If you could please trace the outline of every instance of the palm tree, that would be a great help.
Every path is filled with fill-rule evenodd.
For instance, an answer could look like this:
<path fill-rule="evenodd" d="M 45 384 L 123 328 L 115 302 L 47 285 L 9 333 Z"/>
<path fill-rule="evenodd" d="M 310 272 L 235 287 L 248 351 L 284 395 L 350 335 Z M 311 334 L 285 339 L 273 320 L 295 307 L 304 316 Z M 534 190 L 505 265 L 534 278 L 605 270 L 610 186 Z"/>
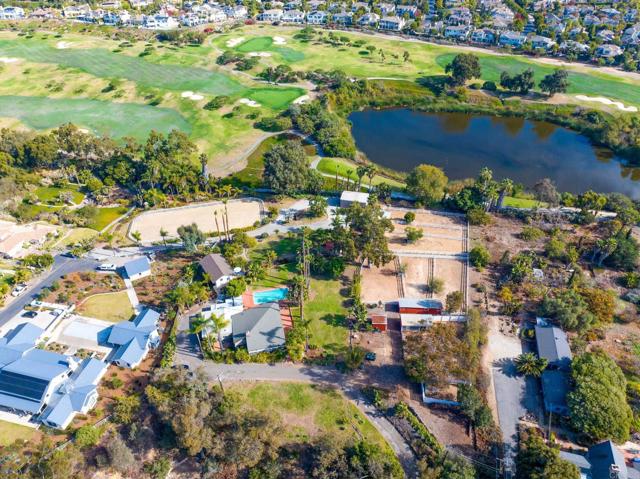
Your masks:
<path fill-rule="evenodd" d="M 221 237 L 221 235 L 218 220 L 218 211 L 216 210 L 214 210 L 214 214 L 215 222 L 217 230 L 218 237 L 218 241 L 220 241 Z"/>
<path fill-rule="evenodd" d="M 538 358 L 535 353 L 528 352 L 522 354 L 515 359 L 516 368 L 519 373 L 524 375 L 528 375 L 536 377 L 540 377 L 542 373 L 546 368 L 547 364 L 547 358 Z"/>
<path fill-rule="evenodd" d="M 131 234 L 132 238 L 139 244 L 141 241 L 141 233 L 138 231 L 133 231 Z"/>
<path fill-rule="evenodd" d="M 372 184 L 372 180 L 378 172 L 378 167 L 375 165 L 369 165 L 367 168 L 366 175 L 369 179 L 369 190 L 371 190 Z"/>
<path fill-rule="evenodd" d="M 274 252 L 276 251 L 271 250 L 267 250 L 267 251 L 264 258 L 265 262 L 265 268 L 271 268 L 274 264 L 274 263 L 277 258 L 277 253 Z"/>
<path fill-rule="evenodd" d="M 360 191 L 362 180 L 362 179 L 367 173 L 367 167 L 365 166 L 358 166 L 356 170 L 356 174 L 358 178 L 357 190 Z"/>
<path fill-rule="evenodd" d="M 162 226 L 159 233 L 163 241 L 163 243 L 165 247 L 167 246 L 166 239 L 168 235 L 168 232 Z"/>
<path fill-rule="evenodd" d="M 224 328 L 228 326 L 229 322 L 224 316 L 213 315 L 209 318 L 208 323 L 212 331 L 212 332 L 216 332 L 220 348 L 222 349 L 222 341 L 221 332 Z"/>
<path fill-rule="evenodd" d="M 206 326 L 206 321 L 202 315 L 203 314 L 199 314 L 192 318 L 190 324 L 190 328 L 189 332 L 195 335 L 197 339 L 200 350 L 202 351 L 202 345 L 200 337 L 200 333 L 203 331 Z"/>
<path fill-rule="evenodd" d="M 497 209 L 501 209 L 503 204 L 504 198 L 505 196 L 509 195 L 513 192 L 514 184 L 512 180 L 508 179 L 504 179 L 499 183 L 500 192 L 497 204 Z"/>

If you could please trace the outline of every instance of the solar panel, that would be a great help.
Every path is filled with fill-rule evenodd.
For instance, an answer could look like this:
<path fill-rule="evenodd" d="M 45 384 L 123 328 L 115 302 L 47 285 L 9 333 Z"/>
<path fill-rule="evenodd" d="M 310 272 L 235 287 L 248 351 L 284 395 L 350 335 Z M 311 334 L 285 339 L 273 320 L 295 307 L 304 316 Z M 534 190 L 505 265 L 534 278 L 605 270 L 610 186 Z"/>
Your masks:
<path fill-rule="evenodd" d="M 0 392 L 9 396 L 27 399 L 36 401 L 40 401 L 50 381 L 30 377 L 23 375 L 6 371 L 0 371 Z"/>

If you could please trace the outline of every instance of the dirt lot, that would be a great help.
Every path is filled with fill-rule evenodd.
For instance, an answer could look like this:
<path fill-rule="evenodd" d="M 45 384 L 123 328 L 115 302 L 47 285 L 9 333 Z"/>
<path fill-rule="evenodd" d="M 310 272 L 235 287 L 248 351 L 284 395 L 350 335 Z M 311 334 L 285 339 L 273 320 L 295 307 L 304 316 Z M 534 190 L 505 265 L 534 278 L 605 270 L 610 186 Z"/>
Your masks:
<path fill-rule="evenodd" d="M 167 292 L 172 289 L 180 278 L 182 269 L 189 264 L 200 259 L 194 255 L 189 254 L 181 250 L 157 254 L 156 261 L 152 263 L 152 274 L 149 276 L 135 282 L 134 288 L 140 301 L 144 304 L 158 308 L 163 307 L 164 298 Z"/>
<path fill-rule="evenodd" d="M 402 221 L 406 211 L 411 211 L 415 213 L 416 217 L 412 225 L 415 226 L 435 226 L 439 225 L 444 228 L 437 228 L 440 229 L 448 228 L 457 229 L 455 228 L 462 229 L 465 225 L 463 217 L 459 216 L 442 214 L 435 212 L 429 211 L 407 210 L 389 210 L 392 219 Z"/>
<path fill-rule="evenodd" d="M 361 268 L 362 282 L 362 292 L 361 299 L 366 304 L 378 303 L 380 301 L 385 302 L 397 300 L 400 295 L 398 289 L 398 279 L 394 260 L 386 265 L 380 268 L 374 266 Z"/>
<path fill-rule="evenodd" d="M 94 272 L 83 272 L 79 273 L 70 273 L 57 282 L 58 289 L 49 288 L 51 291 L 43 301 L 57 303 L 76 304 L 90 296 L 97 294 L 121 291 L 125 289 L 124 283 L 118 275 L 112 274 L 105 274 Z"/>
<path fill-rule="evenodd" d="M 197 205 L 192 205 L 181 207 L 148 211 L 141 214 L 132 220 L 128 234 L 137 231 L 141 233 L 142 243 L 161 242 L 160 229 L 168 231 L 168 238 L 178 238 L 177 229 L 181 226 L 196 223 L 201 231 L 208 233 L 216 232 L 215 212 L 217 212 L 218 221 L 220 230 L 224 230 L 222 221 L 226 209 L 222 202 L 210 202 Z M 261 202 L 252 200 L 237 200 L 228 202 L 228 216 L 230 229 L 242 228 L 250 226 L 261 219 L 261 212 L 262 206 Z"/>
<path fill-rule="evenodd" d="M 464 252 L 464 239 L 465 225 L 461 219 L 455 216 L 450 216 L 424 211 L 414 211 L 416 217 L 415 221 L 411 223 L 411 227 L 423 229 L 423 239 L 411 244 L 406 242 L 406 225 L 403 218 L 406 211 L 389 210 L 394 224 L 394 231 L 389 235 L 390 241 L 390 250 L 395 251 L 416 251 L 432 253 L 449 253 L 454 254 Z"/>
<path fill-rule="evenodd" d="M 406 267 L 403 284 L 405 296 L 415 298 L 424 297 L 427 293 L 427 283 L 430 278 L 430 263 L 433 263 L 433 277 L 444 281 L 444 288 L 442 292 L 434 295 L 433 297 L 444 302 L 448 293 L 461 290 L 461 281 L 464 265 L 462 261 L 449 259 L 412 258 L 402 257 L 401 262 Z"/>

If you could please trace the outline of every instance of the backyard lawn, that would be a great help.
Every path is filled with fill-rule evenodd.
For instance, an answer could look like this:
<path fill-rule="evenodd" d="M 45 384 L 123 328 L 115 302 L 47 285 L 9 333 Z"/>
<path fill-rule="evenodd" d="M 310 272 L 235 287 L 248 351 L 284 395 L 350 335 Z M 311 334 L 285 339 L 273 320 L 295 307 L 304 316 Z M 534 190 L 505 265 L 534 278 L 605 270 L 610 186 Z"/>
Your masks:
<path fill-rule="evenodd" d="M 379 445 L 393 456 L 391 448 L 373 425 L 361 413 L 356 406 L 345 399 L 343 395 L 334 389 L 313 385 L 294 383 L 270 383 L 262 382 L 251 386 L 233 386 L 229 389 L 242 398 L 243 402 L 262 412 L 275 415 L 284 424 L 289 439 L 295 442 L 306 442 L 311 438 L 324 434 L 328 435 L 340 444 L 345 444 L 362 439 Z"/>
<path fill-rule="evenodd" d="M 102 207 L 104 208 L 99 208 L 96 216 L 87 227 L 100 231 L 124 214 L 129 210 L 125 207 Z"/>
<path fill-rule="evenodd" d="M 335 176 L 337 171 L 338 177 L 338 181 L 348 178 L 357 183 L 358 179 L 356 172 L 358 165 L 353 162 L 339 158 L 322 158 L 318 164 L 318 170 L 323 173 Z M 400 190 L 404 189 L 405 185 L 399 181 L 384 177 L 380 175 L 375 175 L 373 178 L 372 185 L 377 185 L 383 183 L 387 183 L 391 188 Z M 362 179 L 362 185 L 366 187 L 369 183 L 369 178 L 365 176 Z"/>
<path fill-rule="evenodd" d="M 11 445 L 16 440 L 20 439 L 26 441 L 30 441 L 39 434 L 37 430 L 29 427 L 19 425 L 4 421 L 0 421 L 0 447 Z"/>
<path fill-rule="evenodd" d="M 79 305 L 77 310 L 78 314 L 85 316 L 112 322 L 118 322 L 130 319 L 134 312 L 126 292 L 121 290 L 121 292 L 98 294 L 89 297 Z"/>
<path fill-rule="evenodd" d="M 542 202 L 534 199 L 526 198 L 522 198 L 509 196 L 505 196 L 503 203 L 503 206 L 507 207 L 518 208 L 543 208 L 548 206 L 547 203 Z"/>
<path fill-rule="evenodd" d="M 50 186 L 43 186 L 36 189 L 35 194 L 38 198 L 40 202 L 49 204 L 58 205 L 64 204 L 60 199 L 60 195 L 67 192 L 71 194 L 72 203 L 77 204 L 81 203 L 85 196 L 84 194 L 79 191 L 80 185 L 70 184 L 64 187 Z"/>
<path fill-rule="evenodd" d="M 310 344 L 321 348 L 328 353 L 337 354 L 344 352 L 347 346 L 348 332 L 346 325 L 347 310 L 343 304 L 347 297 L 341 295 L 342 284 L 337 280 L 311 278 L 310 286 L 310 300 L 305 303 L 304 309 L 305 315 L 310 321 Z"/>

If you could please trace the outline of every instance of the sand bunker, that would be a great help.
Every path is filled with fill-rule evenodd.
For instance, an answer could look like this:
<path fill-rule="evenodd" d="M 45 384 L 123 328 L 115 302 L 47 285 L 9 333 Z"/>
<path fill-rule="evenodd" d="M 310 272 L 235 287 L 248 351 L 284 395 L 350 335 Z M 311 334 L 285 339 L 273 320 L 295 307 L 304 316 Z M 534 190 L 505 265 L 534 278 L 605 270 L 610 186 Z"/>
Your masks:
<path fill-rule="evenodd" d="M 248 55 L 251 57 L 271 57 L 271 53 L 265 52 L 250 52 Z"/>
<path fill-rule="evenodd" d="M 294 100 L 293 103 L 294 104 L 302 104 L 307 103 L 310 99 L 309 95 L 302 95 Z"/>
<path fill-rule="evenodd" d="M 232 48 L 238 45 L 244 41 L 244 37 L 236 37 L 238 38 L 231 39 L 226 42 L 226 46 L 230 48 Z"/>
<path fill-rule="evenodd" d="M 181 93 L 181 97 L 193 100 L 201 100 L 204 98 L 203 95 L 197 94 L 191 91 L 185 91 Z"/>
<path fill-rule="evenodd" d="M 253 100 L 251 100 L 247 98 L 243 98 L 239 100 L 239 103 L 247 105 L 247 106 L 256 108 L 261 106 L 259 103 Z"/>
<path fill-rule="evenodd" d="M 20 60 L 17 58 L 4 57 L 0 57 L 0 63 L 5 63 L 5 64 L 18 62 Z"/>
<path fill-rule="evenodd" d="M 78 131 L 82 133 L 87 134 L 89 133 L 89 130 L 85 128 L 79 128 Z"/>
<path fill-rule="evenodd" d="M 605 97 L 591 97 L 584 95 L 576 95 L 576 99 L 583 101 L 596 102 L 601 103 L 605 105 L 614 106 L 618 109 L 625 112 L 637 112 L 639 108 L 632 106 L 625 106 L 622 102 L 614 101 Z"/>
<path fill-rule="evenodd" d="M 285 45 L 286 43 L 286 39 L 282 37 L 278 36 L 274 36 L 273 39 L 273 44 L 276 45 Z"/>
<path fill-rule="evenodd" d="M 58 49 L 64 49 L 68 48 L 71 44 L 70 42 L 60 41 L 61 42 L 57 42 L 56 47 Z"/>

